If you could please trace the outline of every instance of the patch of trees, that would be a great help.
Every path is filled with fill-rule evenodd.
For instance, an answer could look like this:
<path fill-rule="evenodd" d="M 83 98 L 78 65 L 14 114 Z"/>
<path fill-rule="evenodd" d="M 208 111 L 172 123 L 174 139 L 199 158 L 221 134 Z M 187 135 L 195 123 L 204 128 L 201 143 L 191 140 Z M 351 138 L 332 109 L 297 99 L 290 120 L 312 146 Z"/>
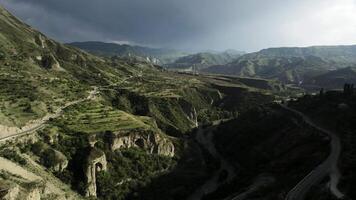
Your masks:
<path fill-rule="evenodd" d="M 344 94 L 349 96 L 354 94 L 354 84 L 346 84 L 348 83 L 344 84 L 344 88 L 343 92 Z"/>

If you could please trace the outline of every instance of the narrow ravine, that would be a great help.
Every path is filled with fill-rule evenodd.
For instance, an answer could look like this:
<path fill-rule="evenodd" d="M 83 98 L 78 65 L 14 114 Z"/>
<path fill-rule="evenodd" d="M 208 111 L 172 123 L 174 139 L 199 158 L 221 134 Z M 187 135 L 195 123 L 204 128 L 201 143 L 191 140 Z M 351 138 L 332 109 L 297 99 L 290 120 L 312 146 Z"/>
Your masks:
<path fill-rule="evenodd" d="M 209 194 L 217 190 L 219 186 L 227 182 L 229 182 L 236 176 L 234 167 L 216 150 L 214 142 L 213 143 L 215 125 L 221 121 L 215 121 L 211 127 L 205 128 L 199 127 L 196 135 L 196 139 L 198 143 L 208 150 L 208 151 L 215 159 L 220 161 L 220 168 L 213 173 L 210 179 L 209 179 L 202 185 L 191 195 L 186 199 L 191 200 L 198 200 L 202 199 L 205 195 Z M 219 182 L 219 176 L 222 171 L 227 171 L 227 176 L 225 180 Z"/>

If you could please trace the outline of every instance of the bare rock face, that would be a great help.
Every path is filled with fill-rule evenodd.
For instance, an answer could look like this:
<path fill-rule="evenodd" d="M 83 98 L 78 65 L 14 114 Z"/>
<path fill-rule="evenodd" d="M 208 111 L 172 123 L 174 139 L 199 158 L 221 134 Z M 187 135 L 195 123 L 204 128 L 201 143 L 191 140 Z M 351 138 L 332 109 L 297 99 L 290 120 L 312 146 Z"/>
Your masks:
<path fill-rule="evenodd" d="M 150 153 L 153 153 L 161 155 L 173 157 L 174 155 L 174 146 L 172 142 L 158 133 L 154 133 L 153 131 L 149 130 L 131 130 L 127 131 L 119 131 L 111 134 L 111 150 L 114 151 L 118 149 L 123 148 L 137 147 L 145 150 Z"/>
<path fill-rule="evenodd" d="M 188 120 L 191 122 L 193 128 L 199 126 L 198 121 L 198 117 L 197 112 L 195 108 L 195 107 L 188 103 L 184 101 L 180 101 L 180 105 L 181 103 L 182 108 L 186 115 Z"/>
<path fill-rule="evenodd" d="M 34 188 L 36 189 L 31 190 L 28 194 L 26 198 L 26 200 L 41 200 L 41 193 L 39 189 L 38 188 Z"/>
<path fill-rule="evenodd" d="M 188 118 L 194 125 L 194 127 L 198 127 L 199 126 L 198 121 L 198 116 L 195 108 L 193 106 L 192 109 L 188 116 Z"/>
<path fill-rule="evenodd" d="M 64 154 L 58 151 L 54 150 L 54 152 L 55 160 L 57 161 L 55 165 L 52 167 L 54 171 L 58 172 L 62 172 L 63 170 L 67 168 L 68 164 L 68 160 Z"/>
<path fill-rule="evenodd" d="M 56 58 L 51 54 L 48 55 L 44 56 L 43 56 L 41 60 L 42 64 L 42 68 L 43 67 L 47 69 L 51 69 L 57 71 L 65 71 L 60 65 Z"/>
<path fill-rule="evenodd" d="M 106 171 L 107 169 L 107 162 L 105 154 L 100 150 L 93 148 L 92 148 L 87 159 L 87 164 L 85 167 L 84 172 L 86 176 L 87 182 L 88 187 L 86 193 L 86 197 L 90 197 L 91 196 L 95 197 L 97 196 L 96 177 L 96 173 L 102 171 Z"/>
<path fill-rule="evenodd" d="M 41 34 L 38 34 L 35 38 L 35 43 L 41 47 L 42 48 L 46 48 L 46 42 L 44 38 Z"/>
<path fill-rule="evenodd" d="M 0 199 L 5 200 L 14 200 L 18 198 L 20 190 L 20 187 L 16 184 L 14 184 L 14 185 L 2 187 L 0 187 Z"/>

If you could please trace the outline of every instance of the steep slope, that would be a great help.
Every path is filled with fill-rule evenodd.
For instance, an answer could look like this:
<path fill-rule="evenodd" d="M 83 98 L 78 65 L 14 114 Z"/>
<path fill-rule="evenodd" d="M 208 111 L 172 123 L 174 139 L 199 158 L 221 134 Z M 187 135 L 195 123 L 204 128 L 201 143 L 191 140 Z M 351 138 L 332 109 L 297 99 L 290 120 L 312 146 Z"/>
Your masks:
<path fill-rule="evenodd" d="M 328 141 L 322 133 L 312 127 L 304 125 L 303 119 L 296 115 L 282 108 L 278 105 L 269 105 L 249 110 L 237 119 L 218 125 L 215 132 L 215 143 L 218 150 L 235 168 L 236 178 L 228 184 L 223 185 L 214 193 L 207 195 L 204 199 L 247 199 L 253 199 L 280 200 L 285 199 L 287 193 L 301 180 L 323 161 L 327 158 L 329 150 Z"/>
<path fill-rule="evenodd" d="M 332 89 L 341 89 L 345 83 L 354 84 L 356 83 L 356 68 L 354 67 L 347 67 L 340 69 L 331 71 L 318 76 L 313 77 L 303 83 L 303 87 L 308 88 L 314 88 L 321 89 L 319 88 Z"/>
<path fill-rule="evenodd" d="M 145 47 L 140 46 L 122 45 L 113 43 L 109 43 L 99 42 L 89 41 L 91 42 L 77 42 L 69 43 L 69 45 L 73 46 L 94 54 L 101 56 L 113 56 L 126 57 L 135 56 L 140 57 L 149 61 L 156 64 L 163 64 L 172 62 L 178 58 L 186 55 L 187 54 L 176 50 L 166 49 L 161 49 Z"/>
<path fill-rule="evenodd" d="M 306 96 L 290 103 L 290 107 L 291 107 L 305 114 L 325 129 L 336 134 L 340 138 L 341 148 L 341 153 L 340 158 L 336 162 L 340 172 L 334 171 L 330 172 L 335 173 L 334 178 L 340 178 L 340 183 L 336 182 L 341 193 L 345 195 L 345 199 L 356 199 L 356 193 L 353 187 L 356 180 L 355 174 L 349 170 L 356 166 L 355 157 L 356 159 L 355 150 L 355 144 L 356 140 L 354 132 L 355 126 L 356 96 L 353 89 L 345 87 L 345 91 L 332 91 L 324 93 L 320 95 L 310 96 Z M 308 195 L 308 199 L 330 199 L 330 195 L 325 194 L 325 183 L 330 180 L 327 177 L 325 181 L 315 187 Z M 332 191 L 335 195 L 337 191 Z"/>
<path fill-rule="evenodd" d="M 304 58 L 302 57 L 292 57 L 288 58 L 284 57 L 270 57 L 257 54 L 253 54 L 255 55 L 243 56 L 235 61 L 226 65 L 210 67 L 203 71 L 212 73 L 231 74 L 246 77 L 257 77 L 271 79 L 276 79 L 281 81 L 285 83 L 291 83 L 298 84 L 309 78 L 314 76 L 319 75 L 328 71 L 336 69 L 336 65 L 328 62 L 318 57 L 310 56 Z"/>
<path fill-rule="evenodd" d="M 233 51 L 224 51 L 226 52 L 218 53 L 209 53 L 209 52 L 190 55 L 184 57 L 178 58 L 175 62 L 168 64 L 165 65 L 165 67 L 175 69 L 188 71 L 197 70 L 197 71 L 215 65 L 223 65 L 231 62 L 239 57 L 243 54 L 245 54 L 243 52 Z"/>
<path fill-rule="evenodd" d="M 37 180 L 42 184 L 34 185 L 32 180 L 25 180 L 9 167 L 0 170 L 0 181 L 6 183 L 1 198 L 6 195 L 31 196 L 35 199 L 45 198 L 56 199 L 77 199 L 78 194 L 89 197 L 98 197 L 104 199 L 123 199 L 138 188 L 146 186 L 151 180 L 175 169 L 177 160 L 186 155 L 190 156 L 192 151 L 202 151 L 198 145 L 184 145 L 184 139 L 189 132 L 200 123 L 208 123 L 215 119 L 230 118 L 249 107 L 273 101 L 274 97 L 286 89 L 277 82 L 270 82 L 266 80 L 246 80 L 233 77 L 205 76 L 197 76 L 164 71 L 155 65 L 137 60 L 116 58 L 107 59 L 95 56 L 72 47 L 60 44 L 48 38 L 17 19 L 5 10 L 0 7 L 0 43 L 1 47 L 0 68 L 0 79 L 2 87 L 0 89 L 0 156 L 7 160 L 0 160 L 0 166 L 17 166 L 24 175 L 29 174 L 45 178 Z M 187 171 L 197 172 L 201 170 L 189 165 Z M 205 157 L 197 152 L 197 158 L 205 162 Z M 174 181 L 172 188 L 180 187 Z M 58 187 L 62 188 L 60 192 L 52 189 Z"/>

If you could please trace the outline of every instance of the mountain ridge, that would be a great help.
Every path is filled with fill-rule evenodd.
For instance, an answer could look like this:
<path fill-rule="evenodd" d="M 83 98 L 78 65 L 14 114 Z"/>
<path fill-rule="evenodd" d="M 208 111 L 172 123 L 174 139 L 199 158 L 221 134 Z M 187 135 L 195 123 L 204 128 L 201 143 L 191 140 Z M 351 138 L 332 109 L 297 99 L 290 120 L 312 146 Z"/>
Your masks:
<path fill-rule="evenodd" d="M 219 65 L 210 67 L 202 70 L 203 72 L 223 74 L 231 74 L 239 76 L 252 77 L 256 77 L 280 80 L 285 83 L 298 85 L 310 79 L 314 76 L 318 76 L 333 70 L 344 68 L 350 66 L 356 65 L 356 45 L 345 45 L 343 46 L 323 46 L 301 47 L 288 47 L 264 49 L 260 51 L 243 55 L 232 62 L 225 65 Z"/>
<path fill-rule="evenodd" d="M 108 57 L 114 56 L 125 57 L 136 56 L 141 57 L 156 64 L 162 64 L 174 61 L 177 58 L 188 54 L 177 50 L 169 49 L 157 48 L 153 48 L 135 45 L 119 44 L 107 42 L 93 41 L 87 41 L 85 42 L 77 42 L 67 43 L 67 44 L 92 53 L 101 56 L 110 56 Z"/>

